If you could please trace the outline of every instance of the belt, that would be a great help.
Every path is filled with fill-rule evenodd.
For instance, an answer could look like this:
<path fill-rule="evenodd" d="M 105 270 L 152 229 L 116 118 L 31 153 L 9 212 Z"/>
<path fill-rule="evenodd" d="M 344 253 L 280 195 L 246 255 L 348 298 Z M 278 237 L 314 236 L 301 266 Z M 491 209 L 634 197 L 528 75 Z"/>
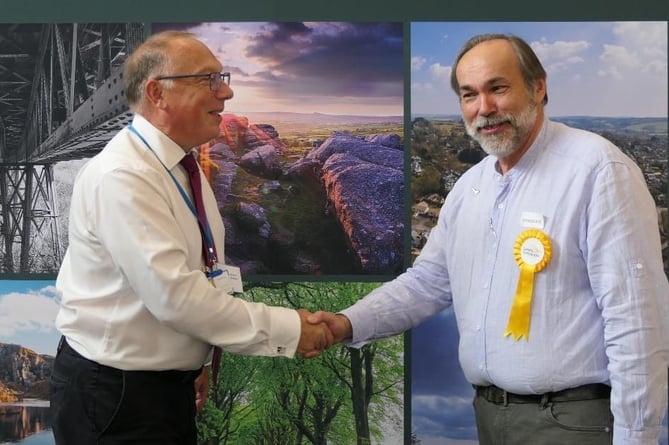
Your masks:
<path fill-rule="evenodd" d="M 510 403 L 536 403 L 561 402 L 585 400 L 602 399 L 609 398 L 611 389 L 609 385 L 603 384 L 588 384 L 581 386 L 567 389 L 555 392 L 550 392 L 543 394 L 533 394 L 525 395 L 510 393 L 494 385 L 488 386 L 480 386 L 474 385 L 477 397 L 481 397 L 492 403 L 506 405 Z"/>
<path fill-rule="evenodd" d="M 75 356 L 79 359 L 92 363 L 104 370 L 113 373 L 134 375 L 138 377 L 147 378 L 154 378 L 159 380 L 185 384 L 191 384 L 201 374 L 202 368 L 184 371 L 180 370 L 162 370 L 158 371 L 144 370 L 137 370 L 129 371 L 120 369 L 97 363 L 82 356 L 70 346 L 64 336 L 61 336 L 57 350 L 58 353 L 64 352 L 67 354 Z"/>

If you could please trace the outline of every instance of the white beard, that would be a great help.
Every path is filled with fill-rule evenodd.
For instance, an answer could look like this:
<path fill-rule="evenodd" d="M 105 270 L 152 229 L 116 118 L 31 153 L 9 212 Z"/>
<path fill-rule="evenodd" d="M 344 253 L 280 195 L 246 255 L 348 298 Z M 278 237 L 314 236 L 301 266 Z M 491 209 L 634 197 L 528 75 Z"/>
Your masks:
<path fill-rule="evenodd" d="M 537 104 L 531 100 L 528 105 L 517 117 L 510 114 L 500 115 L 489 117 L 479 116 L 470 123 L 465 122 L 466 130 L 469 136 L 479 143 L 482 149 L 488 154 L 500 158 L 504 158 L 509 156 L 516 152 L 524 143 L 527 140 L 537 118 Z M 486 126 L 499 124 L 504 122 L 510 123 L 510 127 L 497 134 L 491 135 L 484 135 L 478 132 L 478 129 Z"/>

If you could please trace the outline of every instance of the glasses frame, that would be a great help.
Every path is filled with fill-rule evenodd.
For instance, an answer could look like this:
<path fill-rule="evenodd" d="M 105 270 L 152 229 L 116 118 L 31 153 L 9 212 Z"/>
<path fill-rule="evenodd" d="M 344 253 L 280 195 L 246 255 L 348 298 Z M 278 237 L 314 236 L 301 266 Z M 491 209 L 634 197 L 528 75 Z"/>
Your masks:
<path fill-rule="evenodd" d="M 209 87 L 211 91 L 215 92 L 219 91 L 222 84 L 224 83 L 228 86 L 230 85 L 231 77 L 230 72 L 223 72 L 219 73 L 215 72 L 210 72 L 212 73 L 198 74 L 172 75 L 158 76 L 154 78 L 157 80 L 169 80 L 173 79 L 194 78 L 208 78 L 209 82 Z M 217 88 L 213 87 L 217 86 Z"/>

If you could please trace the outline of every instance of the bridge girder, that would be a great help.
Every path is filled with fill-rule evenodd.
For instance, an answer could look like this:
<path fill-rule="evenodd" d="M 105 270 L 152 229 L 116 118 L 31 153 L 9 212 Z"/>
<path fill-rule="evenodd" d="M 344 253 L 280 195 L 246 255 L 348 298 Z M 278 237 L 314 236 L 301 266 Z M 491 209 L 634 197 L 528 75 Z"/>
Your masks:
<path fill-rule="evenodd" d="M 58 212 L 53 181 L 53 164 L 65 160 L 89 158 L 102 149 L 109 139 L 131 119 L 123 89 L 122 66 L 126 57 L 144 38 L 143 26 L 139 24 L 99 24 L 0 24 L 0 235 L 0 273 L 55 273 L 61 262 L 61 244 L 57 220 Z"/>
<path fill-rule="evenodd" d="M 71 24 L 26 24 L 0 25 L 0 157 L 3 162 L 56 162 L 60 160 L 88 157 L 102 147 L 130 118 L 122 83 L 122 65 L 128 55 L 144 38 L 143 24 L 134 23 L 77 23 Z M 90 144 L 86 132 L 91 132 Z"/>

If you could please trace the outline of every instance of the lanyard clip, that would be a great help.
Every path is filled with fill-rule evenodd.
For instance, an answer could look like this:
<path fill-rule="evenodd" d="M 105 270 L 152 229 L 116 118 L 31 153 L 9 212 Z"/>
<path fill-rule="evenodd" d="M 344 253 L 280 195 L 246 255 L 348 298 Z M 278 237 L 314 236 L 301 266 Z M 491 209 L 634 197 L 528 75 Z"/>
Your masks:
<path fill-rule="evenodd" d="M 223 274 L 223 270 L 219 268 L 215 268 L 215 269 L 205 271 L 205 274 L 208 279 L 212 279 Z"/>

